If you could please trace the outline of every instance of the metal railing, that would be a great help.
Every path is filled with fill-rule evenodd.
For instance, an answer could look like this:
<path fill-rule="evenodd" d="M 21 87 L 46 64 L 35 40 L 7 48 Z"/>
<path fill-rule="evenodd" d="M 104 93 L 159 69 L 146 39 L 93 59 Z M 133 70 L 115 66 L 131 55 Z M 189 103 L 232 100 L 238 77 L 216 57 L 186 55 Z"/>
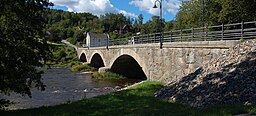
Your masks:
<path fill-rule="evenodd" d="M 169 42 L 177 42 L 208 41 L 212 41 L 229 40 L 250 39 L 256 38 L 256 21 L 252 21 L 250 22 L 245 22 L 230 24 L 225 24 L 213 26 L 209 26 L 196 28 L 186 29 L 175 30 L 167 32 L 163 32 L 163 41 L 164 43 Z M 101 45 L 111 46 L 120 45 L 138 44 L 159 43 L 160 41 L 161 34 L 159 33 L 153 33 L 151 34 L 146 34 L 135 36 L 133 36 L 129 38 L 118 39 L 112 40 L 111 39 L 107 42 L 103 44 L 101 42 Z M 93 46 L 96 47 L 101 47 L 99 46 Z"/>

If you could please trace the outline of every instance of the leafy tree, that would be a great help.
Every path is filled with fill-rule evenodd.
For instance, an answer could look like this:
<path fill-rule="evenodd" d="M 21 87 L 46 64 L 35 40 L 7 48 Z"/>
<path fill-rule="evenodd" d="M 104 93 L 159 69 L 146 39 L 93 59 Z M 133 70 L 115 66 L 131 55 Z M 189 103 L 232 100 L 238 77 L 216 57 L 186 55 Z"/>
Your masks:
<path fill-rule="evenodd" d="M 256 1 L 254 0 L 217 0 L 220 5 L 221 3 L 221 10 L 219 16 L 219 22 L 228 23 L 234 23 L 244 21 L 251 21 L 256 19 Z"/>
<path fill-rule="evenodd" d="M 11 91 L 17 93 L 31 97 L 30 87 L 36 87 L 39 89 L 44 90 L 45 85 L 41 81 L 41 72 L 35 68 L 42 66 L 41 60 L 45 60 L 47 52 L 47 47 L 45 43 L 42 39 L 44 35 L 43 30 L 46 22 L 42 16 L 44 16 L 44 9 L 50 4 L 45 0 L 0 0 L 0 10 L 1 8 L 0 17 L 0 68 L 1 72 L 0 79 L 0 92 L 8 95 Z"/>
<path fill-rule="evenodd" d="M 201 16 L 202 13 L 200 7 L 200 1 L 194 0 L 189 1 L 191 2 L 183 2 L 180 8 L 180 10 L 177 14 L 176 18 L 176 22 L 175 27 L 178 29 L 190 28 L 193 27 L 200 26 L 201 21 L 202 17 L 201 18 L 202 14 Z"/>
<path fill-rule="evenodd" d="M 183 2 L 178 13 L 176 17 L 176 21 L 175 26 L 177 28 L 184 28 L 199 27 L 207 25 L 215 25 L 223 23 L 235 23 L 243 21 L 252 21 L 256 19 L 256 1 L 254 0 L 189 0 L 191 1 Z"/>
<path fill-rule="evenodd" d="M 128 19 L 122 14 L 107 13 L 107 14 L 101 16 L 100 18 L 103 23 L 103 25 L 105 29 L 104 28 L 105 32 L 107 32 L 105 31 L 112 32 L 117 30 L 121 30 L 119 29 L 122 28 L 124 25 L 129 23 Z"/>
<path fill-rule="evenodd" d="M 103 32 L 104 29 L 102 28 L 102 24 L 100 20 L 97 18 L 94 19 L 87 22 L 87 25 L 89 28 L 88 32 L 95 32 L 99 33 Z"/>
<path fill-rule="evenodd" d="M 135 33 L 141 31 L 139 30 L 140 28 L 138 22 L 138 21 L 139 20 L 135 19 L 133 24 L 133 28 Z"/>
<path fill-rule="evenodd" d="M 141 32 L 142 34 L 155 33 L 163 31 L 162 30 L 162 26 L 164 26 L 163 21 L 162 23 L 159 17 L 160 16 L 153 16 L 151 20 L 147 21 L 141 28 Z"/>
<path fill-rule="evenodd" d="M 140 25 L 144 24 L 143 23 L 143 15 L 141 13 L 138 17 L 139 26 Z"/>
<path fill-rule="evenodd" d="M 139 29 L 140 31 L 143 27 L 142 28 L 143 23 L 143 15 L 141 13 L 138 17 Z"/>
<path fill-rule="evenodd" d="M 101 32 L 102 32 L 103 28 L 102 29 L 102 24 L 99 20 L 97 16 L 95 16 L 90 13 L 77 13 L 64 11 L 60 10 L 48 9 L 47 11 L 49 12 L 47 18 L 48 16 L 48 22 L 47 26 L 45 30 L 49 31 L 52 35 L 53 39 L 52 37 L 49 41 L 58 42 L 64 39 L 68 39 L 67 38 L 74 40 L 74 41 L 78 39 L 77 37 L 78 36 L 73 34 L 81 33 L 76 31 Z"/>
<path fill-rule="evenodd" d="M 83 41 L 84 37 L 85 38 L 83 34 L 85 32 L 81 30 L 76 30 L 74 34 L 73 40 L 74 38 L 75 41 L 79 41 L 79 42 Z M 74 44 L 76 43 L 71 43 Z"/>
<path fill-rule="evenodd" d="M 172 31 L 170 30 L 174 29 L 174 22 L 175 24 L 174 20 L 170 21 L 169 21 L 164 24 L 164 31 Z"/>
<path fill-rule="evenodd" d="M 126 17 L 122 14 L 107 13 L 107 14 L 101 16 L 100 19 L 103 24 L 104 30 L 104 32 L 110 33 L 110 38 L 113 39 L 126 37 L 132 35 L 130 34 L 120 34 L 119 31 L 126 25 L 130 27 L 132 27 L 132 19 L 128 17 Z M 113 33 L 114 32 L 116 33 Z"/>

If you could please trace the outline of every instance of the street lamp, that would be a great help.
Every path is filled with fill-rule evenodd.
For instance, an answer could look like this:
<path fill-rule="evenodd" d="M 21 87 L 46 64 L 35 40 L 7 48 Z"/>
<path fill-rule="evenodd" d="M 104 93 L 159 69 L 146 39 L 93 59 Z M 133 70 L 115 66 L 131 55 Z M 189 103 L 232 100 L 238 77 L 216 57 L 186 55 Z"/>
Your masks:
<path fill-rule="evenodd" d="M 156 4 L 158 1 L 160 5 L 160 20 L 161 22 L 160 27 L 161 25 L 160 30 L 161 28 L 160 33 L 160 49 L 162 49 L 163 43 L 163 35 L 162 37 L 163 33 L 162 35 L 163 31 L 163 27 L 162 22 L 163 24 L 162 13 L 162 0 L 156 0 L 154 5 L 153 8 L 158 8 Z"/>

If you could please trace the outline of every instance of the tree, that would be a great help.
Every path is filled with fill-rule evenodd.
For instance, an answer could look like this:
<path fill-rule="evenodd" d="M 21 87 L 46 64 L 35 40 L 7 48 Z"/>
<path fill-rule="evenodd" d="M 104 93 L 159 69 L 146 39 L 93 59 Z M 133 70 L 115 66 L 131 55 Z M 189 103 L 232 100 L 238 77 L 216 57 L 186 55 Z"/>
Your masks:
<path fill-rule="evenodd" d="M 110 32 L 121 30 L 119 29 L 126 24 L 129 24 L 130 23 L 128 18 L 127 18 L 122 14 L 106 13 L 108 14 L 103 15 L 100 17 L 101 21 L 102 23 L 103 21 L 103 25 L 105 29 L 104 28 L 105 32 L 107 31 Z"/>
<path fill-rule="evenodd" d="M 143 15 L 141 13 L 138 17 L 139 26 L 139 30 L 143 29 L 142 28 L 143 22 Z M 143 25 L 143 27 L 144 27 L 144 26 Z"/>
<path fill-rule="evenodd" d="M 162 23 L 159 17 L 160 16 L 152 16 L 152 19 L 148 21 L 144 24 L 142 25 L 141 29 L 141 33 L 144 34 L 153 33 L 157 33 L 162 31 L 162 27 L 160 26 L 164 25 L 163 26 L 165 25 L 160 23 Z"/>
<path fill-rule="evenodd" d="M 217 0 L 222 7 L 219 15 L 219 22 L 228 23 L 235 23 L 243 21 L 252 21 L 256 19 L 256 1 L 254 0 Z"/>
<path fill-rule="evenodd" d="M 138 21 L 139 20 L 135 19 L 133 24 L 133 28 L 135 33 L 139 32 L 139 26 Z"/>
<path fill-rule="evenodd" d="M 208 25 L 218 25 L 222 23 L 237 23 L 243 21 L 252 21 L 256 19 L 256 1 L 254 0 L 189 0 L 191 1 L 183 2 L 178 13 L 177 12 L 175 28 L 183 28 L 200 27 Z"/>
<path fill-rule="evenodd" d="M 192 0 L 189 2 L 183 2 L 178 13 L 177 12 L 176 21 L 175 27 L 178 29 L 182 29 L 194 27 L 200 26 L 202 21 L 201 22 L 202 17 L 201 17 L 202 15 L 200 3 L 200 1 L 196 0 Z"/>
<path fill-rule="evenodd" d="M 143 23 L 143 15 L 141 13 L 138 17 L 138 21 L 141 26 Z"/>
<path fill-rule="evenodd" d="M 35 68 L 42 66 L 42 62 L 39 60 L 45 60 L 48 49 L 43 38 L 44 34 L 43 30 L 46 22 L 42 16 L 44 16 L 44 9 L 50 4 L 45 0 L 0 0 L 0 7 L 1 10 L 0 15 L 0 68 L 1 72 L 0 79 L 0 92 L 8 95 L 11 91 L 17 93 L 31 97 L 30 87 L 36 87 L 39 89 L 44 90 L 45 86 L 41 81 L 41 76 L 42 72 L 39 71 Z"/>
<path fill-rule="evenodd" d="M 79 38 L 77 38 L 77 34 L 81 37 L 80 31 L 86 32 L 84 31 L 93 32 L 102 32 L 103 30 L 102 26 L 102 22 L 99 21 L 98 17 L 93 15 L 90 13 L 78 13 L 63 11 L 61 10 L 47 9 L 48 15 L 47 14 L 48 22 L 47 26 L 45 30 L 49 31 L 51 33 L 51 37 L 53 37 L 47 40 L 54 42 L 59 42 L 64 39 L 73 40 L 73 43 L 77 43 L 76 42 L 75 40 L 79 40 Z"/>
<path fill-rule="evenodd" d="M 174 21 L 172 20 L 173 21 L 169 21 L 165 23 L 164 27 L 164 31 L 171 31 L 174 27 Z"/>

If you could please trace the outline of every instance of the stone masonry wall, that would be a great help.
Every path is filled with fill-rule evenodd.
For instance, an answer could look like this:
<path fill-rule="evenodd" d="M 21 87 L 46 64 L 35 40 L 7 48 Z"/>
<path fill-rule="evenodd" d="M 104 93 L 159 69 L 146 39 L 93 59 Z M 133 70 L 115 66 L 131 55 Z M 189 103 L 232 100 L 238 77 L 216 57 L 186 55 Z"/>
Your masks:
<path fill-rule="evenodd" d="M 109 49 L 103 48 L 92 48 L 88 49 L 80 48 L 77 52 L 79 57 L 83 53 L 85 53 L 88 63 L 95 53 L 99 53 L 105 63 L 105 67 L 110 67 L 117 58 L 125 54 L 131 56 L 139 63 L 143 70 L 149 80 L 166 82 L 167 83 L 174 82 L 178 80 L 182 77 L 195 71 L 195 70 L 211 60 L 217 58 L 222 55 L 231 47 L 240 42 L 238 41 L 230 41 L 228 42 L 224 41 L 219 42 L 201 42 L 179 43 L 165 43 L 162 50 L 160 49 L 158 44 L 142 45 L 121 46 L 109 47 Z"/>

